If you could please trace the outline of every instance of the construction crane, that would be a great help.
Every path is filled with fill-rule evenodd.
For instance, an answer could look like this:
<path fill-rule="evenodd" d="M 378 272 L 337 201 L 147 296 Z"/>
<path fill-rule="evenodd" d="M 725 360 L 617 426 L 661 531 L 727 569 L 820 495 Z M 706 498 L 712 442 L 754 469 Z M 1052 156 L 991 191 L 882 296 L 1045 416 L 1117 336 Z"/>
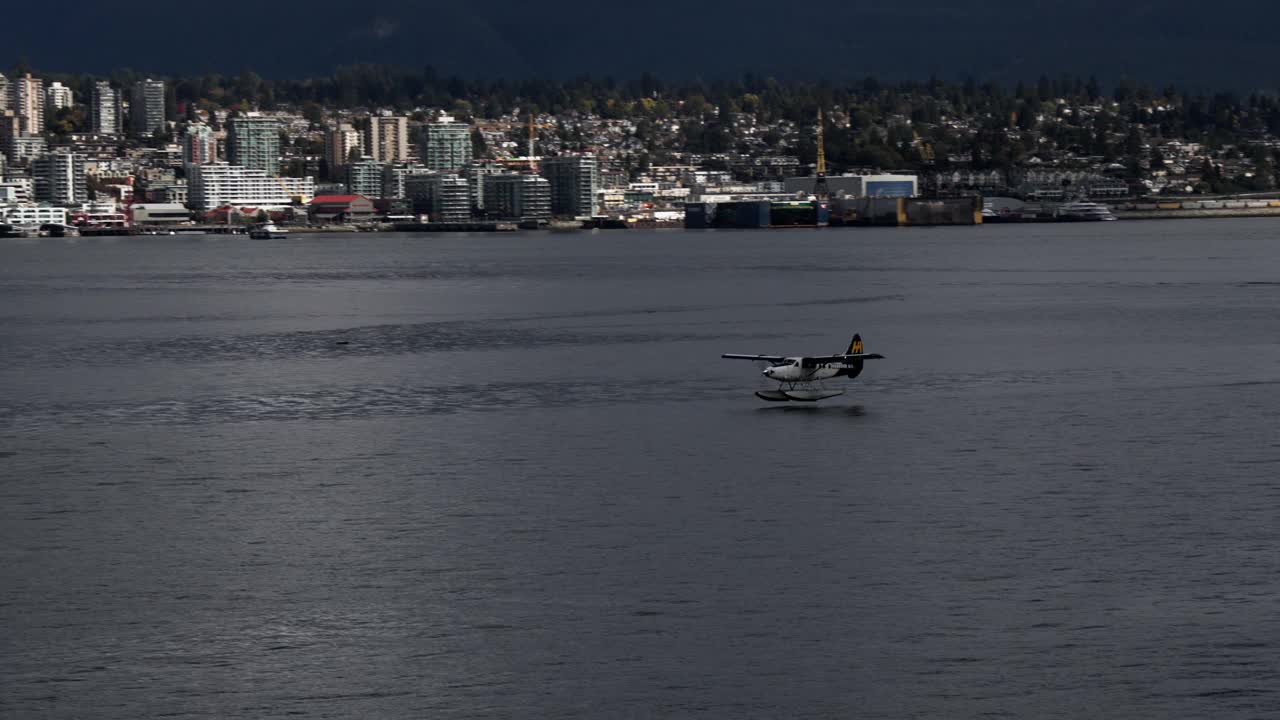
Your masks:
<path fill-rule="evenodd" d="M 826 176 L 826 166 L 824 142 L 823 113 L 819 107 L 817 118 L 817 135 L 816 139 L 817 149 L 814 195 L 817 200 L 826 200 L 829 194 Z"/>
<path fill-rule="evenodd" d="M 535 148 L 537 137 L 537 130 L 540 128 L 553 128 L 557 126 L 553 124 L 540 124 L 536 122 L 535 115 L 531 112 L 528 117 L 527 128 L 527 155 L 526 160 L 531 174 L 538 174 L 538 170 L 537 159 L 535 155 Z M 519 158 L 515 158 L 512 162 L 519 162 Z"/>

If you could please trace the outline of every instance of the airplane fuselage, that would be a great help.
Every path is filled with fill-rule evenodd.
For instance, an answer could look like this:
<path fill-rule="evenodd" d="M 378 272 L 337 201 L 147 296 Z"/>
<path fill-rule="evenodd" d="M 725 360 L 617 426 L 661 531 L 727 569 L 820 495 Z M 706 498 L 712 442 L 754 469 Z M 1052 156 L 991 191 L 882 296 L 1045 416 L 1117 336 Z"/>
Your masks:
<path fill-rule="evenodd" d="M 848 365 L 840 363 L 821 363 L 805 362 L 805 358 L 789 358 L 785 363 L 773 366 L 763 371 L 763 375 L 773 380 L 786 383 L 809 382 L 831 379 L 847 375 L 852 368 Z"/>

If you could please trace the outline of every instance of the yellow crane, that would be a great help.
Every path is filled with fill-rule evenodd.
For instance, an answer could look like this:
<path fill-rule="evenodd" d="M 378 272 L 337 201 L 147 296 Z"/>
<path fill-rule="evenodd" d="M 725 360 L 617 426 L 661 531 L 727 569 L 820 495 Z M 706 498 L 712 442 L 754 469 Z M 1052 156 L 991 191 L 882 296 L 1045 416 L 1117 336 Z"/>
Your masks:
<path fill-rule="evenodd" d="M 826 166 L 824 140 L 823 113 L 819 107 L 817 115 L 817 128 L 816 143 L 817 147 L 814 195 L 819 200 L 826 200 L 829 194 L 826 178 Z"/>
<path fill-rule="evenodd" d="M 920 155 L 923 162 L 928 165 L 934 164 L 935 160 L 935 154 L 931 142 L 922 139 L 917 131 L 913 129 L 914 144 L 919 148 Z"/>
<path fill-rule="evenodd" d="M 556 126 L 549 124 L 538 124 L 535 119 L 535 115 L 531 112 L 528 118 L 528 142 L 527 157 L 531 174 L 538 174 L 537 160 L 535 156 L 535 147 L 538 128 L 550 128 Z"/>

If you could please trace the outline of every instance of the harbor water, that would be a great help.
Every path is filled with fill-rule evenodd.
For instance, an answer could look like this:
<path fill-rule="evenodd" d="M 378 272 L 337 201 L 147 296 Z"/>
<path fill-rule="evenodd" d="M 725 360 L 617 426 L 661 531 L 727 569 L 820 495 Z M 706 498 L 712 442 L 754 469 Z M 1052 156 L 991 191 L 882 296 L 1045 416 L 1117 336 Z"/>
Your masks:
<path fill-rule="evenodd" d="M 1280 223 L 1267 218 L 1238 220 L 762 231 L 318 235 L 263 242 L 235 236 L 33 239 L 0 241 L 0 713 L 13 718 L 311 718 L 988 717 L 1258 718 L 1280 716 Z M 882 355 L 838 398 L 815 405 L 759 402 L 760 369 L 720 353 L 825 354 L 842 351 L 855 331 Z"/>

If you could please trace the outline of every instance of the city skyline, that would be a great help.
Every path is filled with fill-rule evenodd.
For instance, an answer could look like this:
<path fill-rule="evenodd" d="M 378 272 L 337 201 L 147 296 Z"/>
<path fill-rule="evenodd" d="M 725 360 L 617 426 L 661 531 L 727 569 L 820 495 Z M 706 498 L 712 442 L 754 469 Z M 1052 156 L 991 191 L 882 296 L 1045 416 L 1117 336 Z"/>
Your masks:
<path fill-rule="evenodd" d="M 381 217 L 540 223 L 610 217 L 649 221 L 704 223 L 707 207 L 719 203 L 779 203 L 784 216 L 794 204 L 821 209 L 813 222 L 822 223 L 829 204 L 845 219 L 869 215 L 849 202 L 861 197 L 954 199 L 959 217 L 974 218 L 974 197 L 1008 197 L 1030 203 L 1067 203 L 1082 198 L 1152 205 L 1152 198 L 1177 198 L 1177 209 L 1205 210 L 1203 196 L 1274 193 L 1280 185 L 1280 100 L 1269 94 L 1183 94 L 1176 88 L 1122 82 L 1109 89 L 1095 78 L 1043 76 L 1008 89 L 992 83 L 884 83 L 872 78 L 846 83 L 788 81 L 748 76 L 736 81 L 674 83 L 649 75 L 624 83 L 603 79 L 491 83 L 363 65 L 305 81 L 272 81 L 256 75 L 172 77 L 117 73 L 107 82 L 91 76 L 17 72 L 2 78 L 0 216 L 26 215 L 31 204 L 58 204 L 80 218 L 94 202 L 129 208 L 156 202 L 215 220 L 231 206 L 290 213 L 290 217 L 348 222 L 369 207 Z M 1261 206 L 1230 208 L 1271 212 L 1271 200 Z"/>

